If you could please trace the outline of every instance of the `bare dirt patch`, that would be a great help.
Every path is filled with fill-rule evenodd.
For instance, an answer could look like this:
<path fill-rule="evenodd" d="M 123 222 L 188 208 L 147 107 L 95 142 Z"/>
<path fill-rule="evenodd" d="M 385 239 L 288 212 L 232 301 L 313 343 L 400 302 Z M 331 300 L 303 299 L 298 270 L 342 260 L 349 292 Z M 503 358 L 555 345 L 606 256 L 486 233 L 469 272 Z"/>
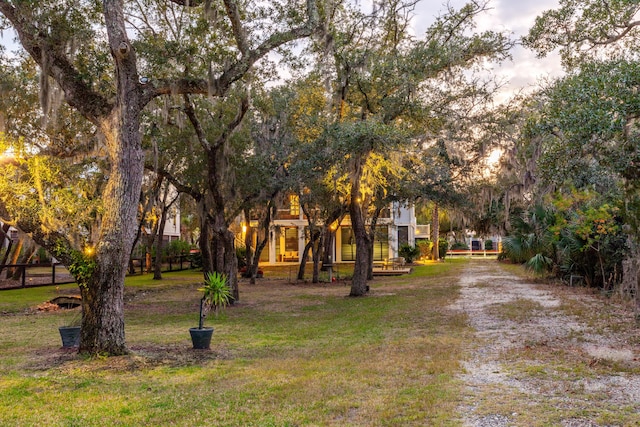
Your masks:
<path fill-rule="evenodd" d="M 537 284 L 511 273 L 495 261 L 472 261 L 460 277 L 461 297 L 450 309 L 465 313 L 475 331 L 475 340 L 470 349 L 470 358 L 464 362 L 464 373 L 459 377 L 465 383 L 466 393 L 460 409 L 464 426 L 514 426 L 559 425 L 576 427 L 614 425 L 640 425 L 640 392 L 639 333 L 633 321 L 633 313 L 622 301 L 616 302 L 580 289 L 557 285 Z"/>

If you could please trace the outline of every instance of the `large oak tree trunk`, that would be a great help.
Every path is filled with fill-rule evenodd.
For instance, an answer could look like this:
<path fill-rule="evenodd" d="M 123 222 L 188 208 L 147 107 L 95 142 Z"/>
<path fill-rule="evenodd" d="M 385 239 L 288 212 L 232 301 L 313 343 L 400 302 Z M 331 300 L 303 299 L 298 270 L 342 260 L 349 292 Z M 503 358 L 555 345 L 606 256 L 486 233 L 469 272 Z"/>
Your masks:
<path fill-rule="evenodd" d="M 333 248 L 335 240 L 335 231 L 330 228 L 329 226 L 325 226 L 325 237 L 323 240 L 322 266 L 321 270 L 323 271 L 326 270 L 325 265 L 332 265 L 335 261 L 332 257 L 333 252 Z"/>
<path fill-rule="evenodd" d="M 375 211 L 371 218 L 371 223 L 369 227 L 369 231 L 368 252 L 369 258 L 367 274 L 367 279 L 372 281 L 374 277 L 373 274 L 374 248 L 375 237 L 378 218 L 382 209 L 377 207 Z"/>
<path fill-rule="evenodd" d="M 7 240 L 7 245 L 3 256 L 0 260 L 0 274 L 2 273 L 4 266 L 7 262 L 13 245 L 13 241 L 9 235 L 9 228 L 10 228 L 8 224 L 3 224 L 0 230 L 0 247 L 2 247 Z"/>
<path fill-rule="evenodd" d="M 265 214 L 261 222 L 262 234 L 262 239 L 256 246 L 255 252 L 253 258 L 253 263 L 249 266 L 250 282 L 252 284 L 256 284 L 255 280 L 259 269 L 259 265 L 261 254 L 269 241 L 270 228 L 271 224 L 272 212 L 274 204 L 272 202 L 274 195 L 270 201 L 268 202 Z M 259 235 L 258 231 L 255 232 Z"/>
<path fill-rule="evenodd" d="M 314 240 L 310 240 L 306 244 L 303 250 L 302 257 L 301 255 L 300 261 L 299 268 L 297 276 L 297 280 L 301 281 L 304 280 L 306 265 L 309 253 L 314 243 Z"/>
<path fill-rule="evenodd" d="M 360 181 L 362 174 L 362 169 L 367 157 L 363 155 L 354 159 L 354 170 L 351 179 L 351 198 L 349 207 L 353 232 L 356 244 L 356 256 L 350 296 L 364 296 L 368 291 L 367 281 L 370 262 L 369 263 L 370 256 L 369 252 L 370 244 L 370 237 L 366 230 L 365 215 L 363 210 L 360 187 Z"/>
<path fill-rule="evenodd" d="M 23 239 L 26 243 L 19 255 L 18 261 L 14 264 L 29 264 L 31 261 L 37 249 L 35 243 L 29 239 Z M 14 268 L 12 276 L 12 280 L 20 280 L 25 273 L 25 269 L 21 268 Z"/>
<path fill-rule="evenodd" d="M 364 296 L 368 290 L 367 279 L 368 281 L 369 262 L 370 256 L 369 252 L 370 244 L 370 237 L 366 230 L 361 205 L 353 201 L 350 210 L 352 224 L 356 245 L 356 256 L 350 296 Z"/>
<path fill-rule="evenodd" d="M 19 238 L 17 243 L 14 248 L 10 259 L 9 264 L 14 265 L 18 263 L 19 257 L 23 247 L 24 241 L 24 235 L 18 237 Z M 7 269 L 6 275 L 7 279 L 8 279 L 14 275 L 16 268 L 12 267 Z"/>
<path fill-rule="evenodd" d="M 228 277 L 228 284 L 231 289 L 234 303 L 240 300 L 237 276 L 238 268 L 238 264 L 235 247 L 235 236 L 230 230 L 226 229 L 222 234 L 223 238 L 225 252 L 224 253 L 224 264 L 223 268 L 216 271 L 221 271 Z"/>
<path fill-rule="evenodd" d="M 432 240 L 433 244 L 432 251 L 432 259 L 436 261 L 440 259 L 439 248 L 439 211 L 438 204 L 434 203 L 432 215 Z"/>
<path fill-rule="evenodd" d="M 250 284 L 255 284 L 259 269 L 259 263 L 261 254 L 263 250 L 266 246 L 268 242 L 269 231 L 268 230 L 264 233 L 264 237 L 257 246 L 255 252 L 252 263 L 249 267 L 248 265 L 250 277 Z"/>
<path fill-rule="evenodd" d="M 238 268 L 238 264 L 235 247 L 235 235 L 229 230 L 224 217 L 224 208 L 214 213 L 213 236 L 213 244 L 214 262 L 213 271 L 225 274 L 232 293 L 233 301 L 239 301 L 239 293 L 237 276 Z"/>
<path fill-rule="evenodd" d="M 155 251 L 156 253 L 155 258 L 154 273 L 153 280 L 162 280 L 162 265 L 164 245 L 164 230 L 167 218 L 167 211 L 166 207 L 163 207 L 160 220 L 158 226 L 156 239 L 155 246 Z"/>
<path fill-rule="evenodd" d="M 124 278 L 136 232 L 138 207 L 143 175 L 144 155 L 141 144 L 140 127 L 140 113 L 143 106 L 138 78 L 135 53 L 127 37 L 121 3 L 105 0 L 104 4 L 108 38 L 115 65 L 116 95 L 115 105 L 110 114 L 99 122 L 101 131 L 104 137 L 110 162 L 109 178 L 103 197 L 110 202 L 105 204 L 100 233 L 95 253 L 95 270 L 86 284 L 81 284 L 83 318 L 79 351 L 94 354 L 104 353 L 114 355 L 127 353 L 124 325 Z"/>
<path fill-rule="evenodd" d="M 139 107 L 131 106 L 134 90 L 119 92 L 118 105 L 111 117 L 103 122 L 101 128 L 108 149 L 111 165 L 109 181 L 105 190 L 104 199 L 110 202 L 104 206 L 101 231 L 95 253 L 95 265 L 93 274 L 86 283 L 80 283 L 82 298 L 83 319 L 79 351 L 94 354 L 106 354 L 115 355 L 127 353 L 124 326 L 124 281 L 128 260 L 136 234 L 137 216 L 142 179 L 144 158 L 139 133 Z M 121 85 L 133 89 L 137 83 L 124 78 Z"/>
<path fill-rule="evenodd" d="M 324 246 L 323 244 L 325 231 L 324 229 L 319 238 L 315 243 L 312 250 L 313 266 L 312 283 L 319 283 L 320 262 L 322 257 L 322 249 Z M 332 277 L 329 277 L 328 281 L 332 282 Z"/>

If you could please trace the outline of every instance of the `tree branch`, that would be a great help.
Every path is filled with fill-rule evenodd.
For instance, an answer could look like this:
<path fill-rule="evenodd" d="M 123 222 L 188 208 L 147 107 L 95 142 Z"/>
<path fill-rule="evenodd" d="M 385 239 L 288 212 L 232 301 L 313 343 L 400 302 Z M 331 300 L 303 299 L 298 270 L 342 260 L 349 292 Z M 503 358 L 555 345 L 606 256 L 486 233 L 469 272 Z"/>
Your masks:
<path fill-rule="evenodd" d="M 184 94 L 183 97 L 185 106 L 184 111 L 193 127 L 197 138 L 203 148 L 207 153 L 211 152 L 213 147 L 210 143 L 207 138 L 204 130 L 201 123 L 196 114 L 193 105 L 190 100 L 188 94 Z"/>
<path fill-rule="evenodd" d="M 62 50 L 63 46 L 52 41 L 50 37 L 31 24 L 21 11 L 15 6 L 6 0 L 0 0 L 0 12 L 10 21 L 20 40 L 21 44 L 43 71 L 53 78 L 63 90 L 65 94 L 65 100 L 91 122 L 96 123 L 99 119 L 108 115 L 113 107 L 103 96 L 92 90 L 88 84 L 84 82 L 80 73 L 76 70 Z M 46 56 L 47 68 L 43 69 L 43 60 Z M 27 3 L 17 3 L 22 5 Z"/>
<path fill-rule="evenodd" d="M 217 77 L 210 82 L 203 79 L 184 79 L 162 82 L 157 86 L 149 85 L 145 91 L 141 101 L 144 105 L 156 97 L 169 94 L 177 95 L 186 94 L 206 94 L 217 97 L 223 96 L 230 89 L 231 85 L 243 77 L 255 63 L 271 51 L 291 41 L 310 36 L 318 27 L 320 20 L 316 0 L 307 0 L 307 21 L 300 26 L 287 31 L 274 33 L 253 50 L 248 50 L 248 43 L 238 34 L 234 25 L 234 33 L 242 56 Z M 225 4 L 235 4 L 230 0 L 225 0 Z M 230 19 L 233 24 L 234 17 L 230 15 Z M 242 32 L 242 27 L 237 29 Z M 242 51 L 246 48 L 246 54 Z"/>
<path fill-rule="evenodd" d="M 599 46 L 611 44 L 617 42 L 623 38 L 631 31 L 636 27 L 640 25 L 640 21 L 631 21 L 620 27 L 624 29 L 619 34 L 613 34 L 607 35 L 605 39 L 601 40 L 595 39 L 594 37 L 588 36 L 584 37 L 582 40 L 577 40 L 577 42 L 586 41 L 590 43 L 595 46 Z"/>
<path fill-rule="evenodd" d="M 249 45 L 247 41 L 246 33 L 243 28 L 239 10 L 236 2 L 232 0 L 224 0 L 225 7 L 229 18 L 231 22 L 234 35 L 238 48 L 242 55 L 242 56 L 246 56 L 249 50 Z"/>
<path fill-rule="evenodd" d="M 72 263 L 71 250 L 77 250 L 67 236 L 55 231 L 46 231 L 40 222 L 32 221 L 25 217 L 18 219 L 12 219 L 4 204 L 0 200 L 0 218 L 4 224 L 13 226 L 25 233 L 36 243 L 46 249 L 56 257 L 61 262 L 68 267 Z"/>
<path fill-rule="evenodd" d="M 174 186 L 178 192 L 178 193 L 187 194 L 193 198 L 198 204 L 203 196 L 203 195 L 192 187 L 184 184 L 181 182 L 168 171 L 161 168 L 157 168 L 152 165 L 148 164 L 144 168 L 153 172 L 167 180 L 170 184 Z"/>
<path fill-rule="evenodd" d="M 242 96 L 240 107 L 235 117 L 226 127 L 217 139 L 213 145 L 214 148 L 221 146 L 241 123 L 249 107 L 248 96 Z"/>
<path fill-rule="evenodd" d="M 197 7 L 202 5 L 205 4 L 206 0 L 168 0 L 171 2 L 182 6 L 189 7 Z"/>

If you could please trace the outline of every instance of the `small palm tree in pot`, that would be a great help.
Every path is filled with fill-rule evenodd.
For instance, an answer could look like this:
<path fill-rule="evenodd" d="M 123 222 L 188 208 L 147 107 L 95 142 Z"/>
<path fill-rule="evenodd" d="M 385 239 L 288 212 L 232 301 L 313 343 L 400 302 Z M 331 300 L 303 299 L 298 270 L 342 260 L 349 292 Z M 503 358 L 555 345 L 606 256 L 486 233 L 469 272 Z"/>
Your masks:
<path fill-rule="evenodd" d="M 199 324 L 197 328 L 190 328 L 190 332 L 194 349 L 209 349 L 214 327 L 204 327 L 204 320 L 208 313 L 212 312 L 217 316 L 218 312 L 230 304 L 233 298 L 226 276 L 218 272 L 207 272 L 205 276 L 204 287 L 198 290 L 203 291 L 203 295 L 200 301 L 200 309 Z"/>

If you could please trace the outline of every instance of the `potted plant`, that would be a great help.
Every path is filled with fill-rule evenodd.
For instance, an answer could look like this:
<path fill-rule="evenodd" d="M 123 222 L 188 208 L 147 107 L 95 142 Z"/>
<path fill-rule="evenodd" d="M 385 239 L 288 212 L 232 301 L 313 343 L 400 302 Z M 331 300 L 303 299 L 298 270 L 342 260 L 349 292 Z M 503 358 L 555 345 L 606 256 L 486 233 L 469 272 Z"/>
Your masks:
<path fill-rule="evenodd" d="M 61 337 L 62 343 L 62 348 L 69 348 L 78 347 L 80 342 L 81 322 L 82 318 L 81 313 L 82 315 L 81 308 L 75 308 L 73 317 L 67 322 L 63 326 L 59 326 L 59 332 Z"/>
<path fill-rule="evenodd" d="M 200 310 L 199 323 L 198 327 L 189 329 L 194 349 L 209 349 L 214 327 L 204 327 L 204 320 L 208 313 L 212 311 L 217 316 L 218 312 L 229 304 L 233 298 L 225 275 L 218 272 L 207 272 L 205 276 L 204 287 L 198 290 L 203 291 L 203 295 L 200 301 Z"/>

